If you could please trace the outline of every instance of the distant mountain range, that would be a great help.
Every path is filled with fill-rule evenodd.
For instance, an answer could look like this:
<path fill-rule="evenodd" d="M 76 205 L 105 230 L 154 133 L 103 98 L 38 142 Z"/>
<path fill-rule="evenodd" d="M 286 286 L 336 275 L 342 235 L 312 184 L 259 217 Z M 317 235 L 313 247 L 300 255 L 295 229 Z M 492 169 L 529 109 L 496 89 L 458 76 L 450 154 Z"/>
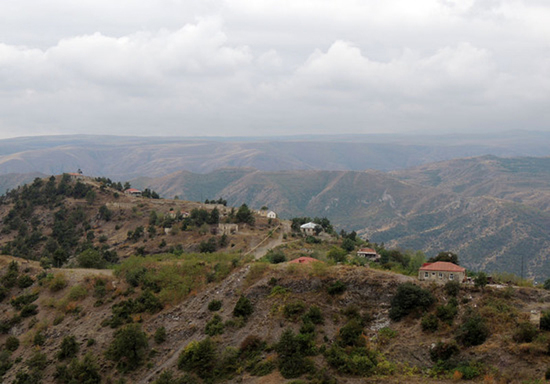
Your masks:
<path fill-rule="evenodd" d="M 264 171 L 299 170 L 349 170 L 360 171 L 368 169 L 387 171 L 409 168 L 438 161 L 491 154 L 499 157 L 550 156 L 550 133 L 532 132 L 510 132 L 505 134 L 491 135 L 446 135 L 438 136 L 416 135 L 376 135 L 308 136 L 261 138 L 175 138 L 96 136 L 46 136 L 0 140 L 0 174 L 38 172 L 49 175 L 75 171 L 80 168 L 88 175 L 107 176 L 120 181 L 143 176 L 158 177 L 184 170 L 199 173 L 207 173 L 218 169 L 230 167 L 248 167 Z"/>
<path fill-rule="evenodd" d="M 372 241 L 405 248 L 424 250 L 429 256 L 446 249 L 457 252 L 463 264 L 470 269 L 521 273 L 522 260 L 527 276 L 545 279 L 550 273 L 550 133 L 514 132 L 496 138 L 489 136 L 351 136 L 280 138 L 261 141 L 253 138 L 225 139 L 138 138 L 78 136 L 12 139 L 0 141 L 0 188 L 11 188 L 36 176 L 73 172 L 80 167 L 87 175 L 111 177 L 115 181 L 130 181 L 134 187 L 152 188 L 165 197 L 197 201 L 222 197 L 231 205 L 246 203 L 255 208 L 266 205 L 286 218 L 297 216 L 326 216 L 339 228 L 355 230 Z"/>

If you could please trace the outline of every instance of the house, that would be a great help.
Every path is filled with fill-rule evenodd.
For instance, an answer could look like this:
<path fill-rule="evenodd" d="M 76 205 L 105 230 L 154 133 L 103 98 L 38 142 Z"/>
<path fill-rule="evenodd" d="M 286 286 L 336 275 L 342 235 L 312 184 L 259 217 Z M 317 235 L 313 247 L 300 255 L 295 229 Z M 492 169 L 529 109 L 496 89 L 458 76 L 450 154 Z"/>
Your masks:
<path fill-rule="evenodd" d="M 289 261 L 289 263 L 302 264 L 310 264 L 314 262 L 321 262 L 321 263 L 323 262 L 319 260 L 314 258 L 308 257 L 299 257 L 299 258 Z"/>
<path fill-rule="evenodd" d="M 445 262 L 439 261 L 432 263 L 424 263 L 419 270 L 419 274 L 418 276 L 419 280 L 437 281 L 446 282 L 452 280 L 456 281 L 461 282 L 465 281 L 466 277 L 466 269 L 455 264 L 450 262 Z"/>
<path fill-rule="evenodd" d="M 267 216 L 267 218 L 271 219 L 275 219 L 277 218 L 277 214 L 273 211 L 269 211 L 266 216 Z"/>
<path fill-rule="evenodd" d="M 319 227 L 319 225 L 312 222 L 310 222 L 300 226 L 300 231 L 306 235 L 312 235 L 312 236 L 317 234 L 317 227 Z"/>
<path fill-rule="evenodd" d="M 80 180 L 84 179 L 84 177 L 81 170 L 79 169 L 77 173 L 68 173 L 68 174 L 72 180 Z"/>
<path fill-rule="evenodd" d="M 140 197 L 142 194 L 143 193 L 139 190 L 134 188 L 129 188 L 124 191 L 124 193 L 130 196 Z"/>
<path fill-rule="evenodd" d="M 190 215 L 189 212 L 183 211 L 182 209 L 181 213 L 181 217 L 183 218 L 187 218 L 191 216 Z"/>
<path fill-rule="evenodd" d="M 373 249 L 369 248 L 362 248 L 357 251 L 357 256 L 364 257 L 372 261 L 377 261 L 379 260 L 381 256 Z"/>

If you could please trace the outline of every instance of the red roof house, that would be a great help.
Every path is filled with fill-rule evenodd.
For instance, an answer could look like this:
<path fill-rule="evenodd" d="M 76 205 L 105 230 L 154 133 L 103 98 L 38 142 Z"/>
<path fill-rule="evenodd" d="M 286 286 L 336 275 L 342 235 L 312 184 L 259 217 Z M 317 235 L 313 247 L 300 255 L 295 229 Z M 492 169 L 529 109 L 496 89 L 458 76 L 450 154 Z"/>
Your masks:
<path fill-rule="evenodd" d="M 419 267 L 419 273 L 418 278 L 421 280 L 429 280 L 440 281 L 445 282 L 451 280 L 455 280 L 461 282 L 465 280 L 466 276 L 466 269 L 457 265 L 453 263 L 449 262 L 438 261 L 433 263 L 424 263 L 420 269 Z"/>

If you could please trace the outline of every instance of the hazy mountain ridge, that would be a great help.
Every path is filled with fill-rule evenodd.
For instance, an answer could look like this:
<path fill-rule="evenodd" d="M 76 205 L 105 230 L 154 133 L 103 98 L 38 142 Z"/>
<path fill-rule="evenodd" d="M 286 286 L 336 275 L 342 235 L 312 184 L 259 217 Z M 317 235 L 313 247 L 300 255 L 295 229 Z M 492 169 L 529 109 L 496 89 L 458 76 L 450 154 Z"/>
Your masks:
<path fill-rule="evenodd" d="M 183 170 L 199 173 L 208 173 L 220 168 L 235 167 L 248 167 L 266 171 L 293 170 L 356 170 L 375 169 L 385 171 L 407 168 L 443 160 L 490 154 L 498 156 L 550 156 L 550 133 L 517 131 L 495 137 L 491 135 L 440 135 L 351 135 L 257 138 L 197 138 L 90 136 L 85 135 L 32 137 L 0 140 L 0 174 L 40 172 L 48 175 L 74 171 L 79 168 L 89 175 L 110 177 L 116 179 L 126 179 L 140 177 L 159 177 Z"/>

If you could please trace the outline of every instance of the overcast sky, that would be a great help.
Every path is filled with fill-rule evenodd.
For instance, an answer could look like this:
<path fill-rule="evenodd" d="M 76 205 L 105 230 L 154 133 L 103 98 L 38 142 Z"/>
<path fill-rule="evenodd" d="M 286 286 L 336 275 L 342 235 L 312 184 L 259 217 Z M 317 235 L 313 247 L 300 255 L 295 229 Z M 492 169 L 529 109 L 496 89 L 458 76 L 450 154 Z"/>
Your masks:
<path fill-rule="evenodd" d="M 515 129 L 550 130 L 550 2 L 546 0 L 110 0 L 1 0 L 0 5 L 0 138 L 31 135 L 80 133 L 134 135 L 220 136 L 403 132 L 485 132 Z"/>

